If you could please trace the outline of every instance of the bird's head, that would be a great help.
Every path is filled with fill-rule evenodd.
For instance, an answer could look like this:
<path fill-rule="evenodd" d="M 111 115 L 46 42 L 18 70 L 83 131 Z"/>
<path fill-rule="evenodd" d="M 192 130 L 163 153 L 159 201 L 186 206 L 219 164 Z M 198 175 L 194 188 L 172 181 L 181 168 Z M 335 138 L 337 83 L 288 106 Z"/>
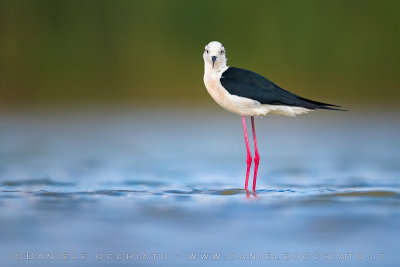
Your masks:
<path fill-rule="evenodd" d="M 213 41 L 211 42 L 205 46 L 205 50 L 203 54 L 204 64 L 205 62 L 205 67 L 208 68 L 215 70 L 219 70 L 224 67 L 226 66 L 227 59 L 226 58 L 225 49 L 221 43 L 217 41 Z"/>

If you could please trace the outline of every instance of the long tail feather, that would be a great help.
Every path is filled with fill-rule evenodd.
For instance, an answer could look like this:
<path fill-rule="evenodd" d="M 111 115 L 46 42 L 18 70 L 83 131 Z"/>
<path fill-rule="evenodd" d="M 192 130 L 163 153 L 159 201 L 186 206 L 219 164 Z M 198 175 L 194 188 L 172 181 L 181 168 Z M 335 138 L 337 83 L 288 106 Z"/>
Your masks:
<path fill-rule="evenodd" d="M 320 106 L 325 106 L 336 107 L 340 107 L 342 106 L 330 104 L 316 101 L 308 99 L 298 96 L 296 97 L 304 101 Z"/>

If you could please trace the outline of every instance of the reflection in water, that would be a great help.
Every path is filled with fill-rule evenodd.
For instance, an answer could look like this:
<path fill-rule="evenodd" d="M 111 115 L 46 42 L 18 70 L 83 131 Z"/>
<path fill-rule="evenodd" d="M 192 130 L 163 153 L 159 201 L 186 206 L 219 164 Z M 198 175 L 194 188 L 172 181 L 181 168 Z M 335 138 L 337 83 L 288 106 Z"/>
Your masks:
<path fill-rule="evenodd" d="M 374 198 L 400 200 L 400 194 L 392 189 L 372 188 L 365 191 L 358 189 L 312 189 L 304 190 L 282 189 L 260 190 L 256 192 L 242 189 L 235 189 L 222 189 L 218 190 L 210 189 L 194 189 L 185 191 L 183 190 L 160 190 L 156 189 L 150 190 L 130 190 L 122 189 L 86 191 L 66 192 L 54 192 L 42 190 L 38 191 L 12 190 L 0 190 L 3 198 L 19 197 L 22 198 L 30 195 L 32 196 L 50 198 L 75 198 L 95 196 L 95 197 L 108 196 L 121 196 L 140 197 L 140 195 L 146 195 L 162 197 L 171 196 L 177 196 L 184 195 L 196 197 L 202 195 L 206 195 L 211 196 L 215 195 L 220 196 L 233 196 L 237 195 L 242 196 L 260 198 L 259 201 L 269 201 L 276 197 L 287 198 L 294 197 L 299 198 L 299 200 L 311 198 L 317 199 L 319 198 L 335 200 L 345 197 L 352 198 L 357 198 L 359 201 Z"/>
<path fill-rule="evenodd" d="M 269 118 L 259 124 L 258 134 L 266 136 L 258 145 L 264 156 L 259 171 L 258 186 L 259 190 L 255 193 L 241 189 L 246 165 L 242 155 L 244 144 L 234 116 L 223 117 L 174 114 L 168 122 L 158 116 L 127 113 L 101 115 L 81 112 L 77 117 L 26 117 L 10 116 L 1 118 L 0 141 L 0 250 L 8 267 L 17 264 L 13 256 L 16 251 L 88 253 L 87 262 L 73 262 L 78 266 L 97 266 L 96 253 L 145 252 L 167 253 L 170 259 L 162 264 L 168 266 L 204 265 L 204 262 L 188 260 L 187 255 L 193 252 L 250 253 L 339 253 L 344 252 L 385 253 L 385 262 L 373 262 L 380 266 L 395 266 L 400 218 L 399 124 L 388 119 L 384 122 L 377 120 L 382 127 L 371 128 L 370 123 L 358 118 L 333 118 L 326 120 L 299 118 Z M 103 264 L 119 266 L 137 264 L 152 266 L 162 262 L 135 262 L 114 260 Z M 19 266 L 54 266 L 54 261 L 18 261 Z M 344 265 L 340 261 L 317 261 L 312 264 L 323 266 Z M 231 266 L 233 262 L 225 259 L 212 264 Z M 250 264 L 264 266 L 272 261 L 256 260 Z M 309 261 L 297 261 L 298 266 L 309 266 Z M 351 265 L 364 266 L 364 261 L 352 261 Z M 273 264 L 285 266 L 288 262 L 275 260 Z M 180 125 L 186 125 L 185 131 L 180 130 Z"/>

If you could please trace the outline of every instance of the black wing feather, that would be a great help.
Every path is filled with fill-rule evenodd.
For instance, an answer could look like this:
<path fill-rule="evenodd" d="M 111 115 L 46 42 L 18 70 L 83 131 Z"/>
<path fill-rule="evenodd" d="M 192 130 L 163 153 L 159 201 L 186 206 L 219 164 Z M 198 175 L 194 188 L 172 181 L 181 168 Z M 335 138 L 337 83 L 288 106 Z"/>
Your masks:
<path fill-rule="evenodd" d="M 341 110 L 333 107 L 341 107 L 339 106 L 315 101 L 304 98 L 285 90 L 262 76 L 254 72 L 234 67 L 229 67 L 222 75 L 220 81 L 222 85 L 230 94 L 248 98 L 258 101 L 262 104 L 279 105 L 302 107 L 310 109 L 320 109 Z"/>

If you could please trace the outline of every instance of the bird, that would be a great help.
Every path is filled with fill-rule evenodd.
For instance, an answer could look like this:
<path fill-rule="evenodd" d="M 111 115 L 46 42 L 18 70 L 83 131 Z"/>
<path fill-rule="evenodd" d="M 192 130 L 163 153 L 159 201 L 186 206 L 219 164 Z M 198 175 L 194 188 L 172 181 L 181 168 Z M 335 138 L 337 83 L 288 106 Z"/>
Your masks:
<path fill-rule="evenodd" d="M 219 41 L 212 41 L 206 45 L 203 55 L 204 63 L 204 83 L 207 90 L 216 103 L 225 109 L 241 116 L 243 126 L 247 155 L 246 161 L 247 167 L 246 171 L 245 188 L 247 193 L 248 187 L 249 176 L 252 160 L 246 124 L 246 117 L 250 117 L 251 121 L 254 146 L 254 170 L 252 192 L 256 191 L 257 174 L 260 160 L 260 157 L 257 145 L 254 117 L 263 117 L 269 114 L 277 114 L 289 116 L 295 116 L 319 109 L 346 111 L 341 106 L 315 101 L 299 96 L 284 89 L 274 83 L 261 75 L 252 71 L 235 67 L 227 66 L 226 52 L 224 47 Z"/>

